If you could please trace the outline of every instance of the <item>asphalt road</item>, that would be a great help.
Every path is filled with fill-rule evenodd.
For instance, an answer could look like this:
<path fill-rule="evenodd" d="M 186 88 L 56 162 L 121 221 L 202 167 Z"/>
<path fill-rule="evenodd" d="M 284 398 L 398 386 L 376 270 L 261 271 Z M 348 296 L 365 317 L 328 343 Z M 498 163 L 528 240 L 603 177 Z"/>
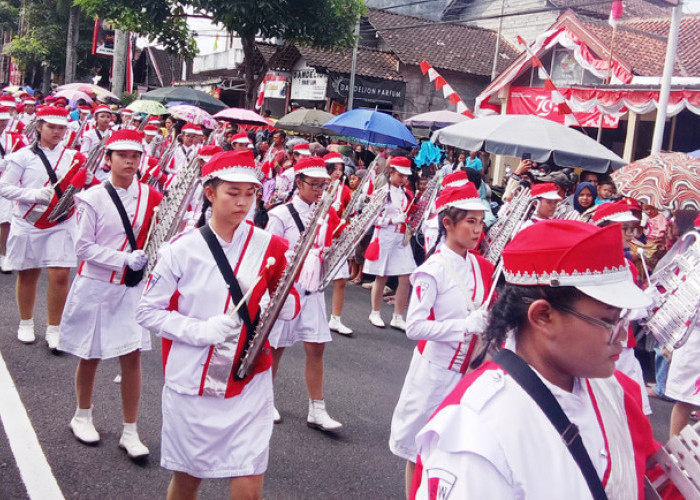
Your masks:
<path fill-rule="evenodd" d="M 404 462 L 390 453 L 387 444 L 392 413 L 398 397 L 414 344 L 399 331 L 378 329 L 368 324 L 369 292 L 349 284 L 343 319 L 356 332 L 352 339 L 336 335 L 326 349 L 325 398 L 330 415 L 344 423 L 344 429 L 334 436 L 307 428 L 305 422 L 308 405 L 303 377 L 304 355 L 301 345 L 291 348 L 285 353 L 275 386 L 276 405 L 285 420 L 275 428 L 271 441 L 269 466 L 265 478 L 264 496 L 269 499 L 356 498 L 402 498 Z M 143 465 L 133 464 L 117 446 L 122 423 L 119 388 L 112 380 L 118 372 L 118 361 L 105 361 L 98 370 L 94 400 L 94 420 L 103 440 L 98 447 L 80 445 L 73 437 L 68 425 L 75 408 L 73 380 L 77 360 L 72 356 L 51 354 L 42 340 L 28 347 L 15 340 L 18 317 L 14 297 L 14 276 L 0 275 L 0 351 L 14 381 L 54 475 L 65 497 L 80 499 L 163 498 L 171 474 L 160 467 L 160 396 L 162 385 L 160 342 L 154 338 L 154 349 L 143 354 L 143 383 L 139 429 L 142 440 L 151 448 L 151 458 Z M 27 494 L 4 430 L 0 434 L 0 499 L 26 498 Z M 657 439 L 663 442 L 667 439 L 671 403 L 652 401 L 652 421 Z M 226 498 L 228 483 L 224 480 L 206 480 L 200 488 L 200 498 Z M 42 336 L 45 323 L 45 281 L 42 277 L 35 315 L 38 336 Z M 382 314 L 388 323 L 392 309 L 385 303 Z"/>

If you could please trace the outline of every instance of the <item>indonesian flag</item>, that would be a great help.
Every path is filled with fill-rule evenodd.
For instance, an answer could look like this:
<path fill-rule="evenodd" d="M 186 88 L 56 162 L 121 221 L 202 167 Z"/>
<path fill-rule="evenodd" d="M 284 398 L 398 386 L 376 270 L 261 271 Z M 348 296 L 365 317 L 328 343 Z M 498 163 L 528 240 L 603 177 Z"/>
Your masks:
<path fill-rule="evenodd" d="M 622 17 L 623 13 L 623 3 L 621 0 L 617 0 L 612 2 L 611 10 L 608 23 L 609 23 L 611 27 L 615 28 L 617 25 L 617 21 Z"/>
<path fill-rule="evenodd" d="M 255 106 L 255 110 L 260 110 L 263 106 L 265 94 L 266 79 L 265 78 L 261 84 L 260 84 L 256 101 Z"/>

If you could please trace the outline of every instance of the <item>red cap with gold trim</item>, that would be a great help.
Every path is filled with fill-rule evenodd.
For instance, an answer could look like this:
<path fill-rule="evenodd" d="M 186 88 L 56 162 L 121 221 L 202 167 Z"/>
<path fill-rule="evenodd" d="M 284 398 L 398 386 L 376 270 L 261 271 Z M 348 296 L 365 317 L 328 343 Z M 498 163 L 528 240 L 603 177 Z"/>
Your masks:
<path fill-rule="evenodd" d="M 215 154 L 202 168 L 202 177 L 205 182 L 210 179 L 215 178 L 230 182 L 252 183 L 260 186 L 261 184 L 255 164 L 255 160 L 253 154 L 249 151 L 228 151 Z"/>
<path fill-rule="evenodd" d="M 49 124 L 68 126 L 68 112 L 65 108 L 54 106 L 42 106 L 36 111 L 37 120 L 41 120 Z"/>
<path fill-rule="evenodd" d="M 639 218 L 635 217 L 630 208 L 630 205 L 624 200 L 617 200 L 619 201 L 604 203 L 598 206 L 592 216 L 592 221 L 598 225 L 608 221 L 621 223 L 624 222 L 639 222 Z"/>
<path fill-rule="evenodd" d="M 457 208 L 463 210 L 485 211 L 485 207 L 473 183 L 468 183 L 461 186 L 447 188 L 442 191 L 436 201 L 436 210 L 439 212 L 449 208 Z"/>
<path fill-rule="evenodd" d="M 294 166 L 295 175 L 303 174 L 309 177 L 325 179 L 331 179 L 327 171 L 325 163 L 323 159 L 319 157 L 306 157 L 300 159 Z"/>
<path fill-rule="evenodd" d="M 114 132 L 105 143 L 106 150 L 111 151 L 134 151 L 143 152 L 142 140 L 143 136 L 141 131 L 129 129 L 121 129 Z"/>

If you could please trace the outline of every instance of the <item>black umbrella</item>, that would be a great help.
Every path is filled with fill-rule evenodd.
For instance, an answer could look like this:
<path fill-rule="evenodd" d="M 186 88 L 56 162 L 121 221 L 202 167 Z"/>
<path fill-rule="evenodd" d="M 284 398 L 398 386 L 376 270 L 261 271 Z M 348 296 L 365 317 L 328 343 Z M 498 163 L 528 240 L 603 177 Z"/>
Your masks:
<path fill-rule="evenodd" d="M 176 101 L 182 103 L 188 103 L 199 107 L 212 114 L 229 107 L 219 100 L 204 92 L 187 87 L 181 86 L 174 86 L 157 89 L 146 93 L 141 96 L 141 99 L 153 100 L 165 104 L 169 102 Z"/>

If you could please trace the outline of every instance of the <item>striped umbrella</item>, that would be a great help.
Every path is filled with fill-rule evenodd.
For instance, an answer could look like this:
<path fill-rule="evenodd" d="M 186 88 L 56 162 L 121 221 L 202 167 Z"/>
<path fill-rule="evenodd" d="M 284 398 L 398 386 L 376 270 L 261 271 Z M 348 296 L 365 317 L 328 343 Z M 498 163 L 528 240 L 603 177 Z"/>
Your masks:
<path fill-rule="evenodd" d="M 636 161 L 612 173 L 612 177 L 620 193 L 624 195 L 657 207 L 671 210 L 682 209 L 693 209 L 700 210 L 700 160 L 691 157 L 684 153 L 657 153 L 646 158 Z"/>

